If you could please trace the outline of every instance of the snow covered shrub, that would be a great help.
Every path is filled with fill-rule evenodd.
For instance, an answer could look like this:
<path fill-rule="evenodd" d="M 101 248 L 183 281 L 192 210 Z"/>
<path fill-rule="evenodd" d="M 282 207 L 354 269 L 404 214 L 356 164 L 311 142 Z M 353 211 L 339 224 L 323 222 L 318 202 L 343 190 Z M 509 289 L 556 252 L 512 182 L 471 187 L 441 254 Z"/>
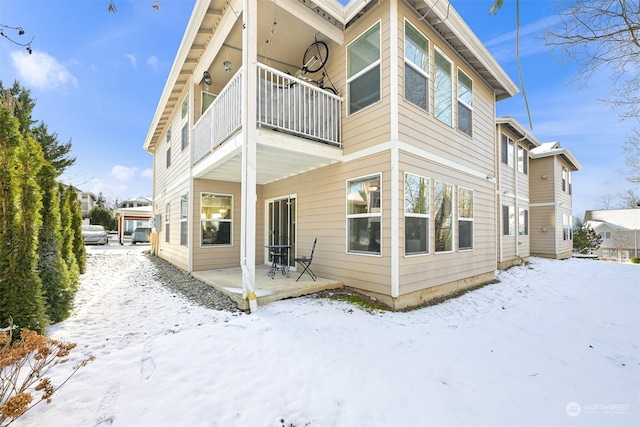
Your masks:
<path fill-rule="evenodd" d="M 5 330 L 0 333 L 0 426 L 6 426 L 22 415 L 42 400 L 50 404 L 53 393 L 61 386 L 79 369 L 95 358 L 92 356 L 75 365 L 69 375 L 58 387 L 54 386 L 49 378 L 44 376 L 49 369 L 64 361 L 76 344 L 57 341 L 27 329 L 22 329 L 20 339 L 12 342 L 12 324 Z M 34 395 L 40 397 L 34 404 Z"/>

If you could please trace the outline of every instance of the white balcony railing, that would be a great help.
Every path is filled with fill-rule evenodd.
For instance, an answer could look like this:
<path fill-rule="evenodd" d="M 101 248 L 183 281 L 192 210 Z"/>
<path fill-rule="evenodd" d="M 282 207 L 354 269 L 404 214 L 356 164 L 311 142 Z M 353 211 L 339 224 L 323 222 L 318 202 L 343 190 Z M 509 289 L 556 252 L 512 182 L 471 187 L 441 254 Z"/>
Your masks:
<path fill-rule="evenodd" d="M 257 126 L 275 129 L 295 135 L 336 146 L 341 146 L 340 132 L 341 120 L 341 98 L 327 91 L 266 66 L 258 63 L 257 72 L 258 76 L 257 89 Z M 242 68 L 236 74 L 194 126 L 194 161 L 197 161 L 236 132 L 241 126 L 242 92 L 241 88 Z"/>

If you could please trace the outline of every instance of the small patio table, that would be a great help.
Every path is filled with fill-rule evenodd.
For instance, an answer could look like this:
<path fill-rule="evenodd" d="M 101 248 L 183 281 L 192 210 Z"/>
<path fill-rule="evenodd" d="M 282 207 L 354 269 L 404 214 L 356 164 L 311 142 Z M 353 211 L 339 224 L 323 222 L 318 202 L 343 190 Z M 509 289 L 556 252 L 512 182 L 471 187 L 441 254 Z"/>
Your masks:
<path fill-rule="evenodd" d="M 265 245 L 265 247 L 272 251 L 272 263 L 267 273 L 272 279 L 274 279 L 276 272 L 280 270 L 285 277 L 290 277 L 289 262 L 289 251 L 292 245 L 278 244 L 271 245 Z M 280 260 L 282 264 L 278 264 L 278 260 Z M 286 258 L 286 264 L 284 261 Z"/>

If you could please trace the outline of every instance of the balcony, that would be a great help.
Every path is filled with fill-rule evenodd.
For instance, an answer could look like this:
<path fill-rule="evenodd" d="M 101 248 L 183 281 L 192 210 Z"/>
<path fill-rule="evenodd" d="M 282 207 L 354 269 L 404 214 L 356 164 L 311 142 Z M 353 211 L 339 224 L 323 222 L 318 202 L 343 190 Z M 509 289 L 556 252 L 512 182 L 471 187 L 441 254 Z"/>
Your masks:
<path fill-rule="evenodd" d="M 256 95 L 257 107 L 256 127 L 280 131 L 291 136 L 318 142 L 333 147 L 341 148 L 341 98 L 328 91 L 259 63 L 257 67 L 258 78 Z M 242 68 L 229 82 L 194 126 L 193 161 L 197 163 L 240 131 L 242 111 Z"/>

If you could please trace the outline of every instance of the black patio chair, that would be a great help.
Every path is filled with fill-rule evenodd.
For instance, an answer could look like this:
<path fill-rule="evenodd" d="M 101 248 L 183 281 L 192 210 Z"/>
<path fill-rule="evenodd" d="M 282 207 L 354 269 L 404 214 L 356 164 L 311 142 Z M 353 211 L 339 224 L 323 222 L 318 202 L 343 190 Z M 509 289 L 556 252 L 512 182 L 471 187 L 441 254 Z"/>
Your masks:
<path fill-rule="evenodd" d="M 312 262 L 317 242 L 317 237 L 314 241 L 312 248 L 311 253 L 309 257 L 304 256 L 295 258 L 293 259 L 304 269 L 296 280 L 296 282 L 306 273 L 316 282 L 317 277 L 311 269 L 310 266 Z"/>
<path fill-rule="evenodd" d="M 286 275 L 286 277 L 290 277 L 289 260 L 289 249 L 290 242 L 288 237 L 284 236 L 280 236 L 278 240 L 278 245 L 287 246 L 285 247 L 277 248 L 273 248 L 269 255 L 272 257 L 272 265 L 270 269 L 270 274 L 273 279 L 277 270 L 281 269 L 283 275 Z"/>

